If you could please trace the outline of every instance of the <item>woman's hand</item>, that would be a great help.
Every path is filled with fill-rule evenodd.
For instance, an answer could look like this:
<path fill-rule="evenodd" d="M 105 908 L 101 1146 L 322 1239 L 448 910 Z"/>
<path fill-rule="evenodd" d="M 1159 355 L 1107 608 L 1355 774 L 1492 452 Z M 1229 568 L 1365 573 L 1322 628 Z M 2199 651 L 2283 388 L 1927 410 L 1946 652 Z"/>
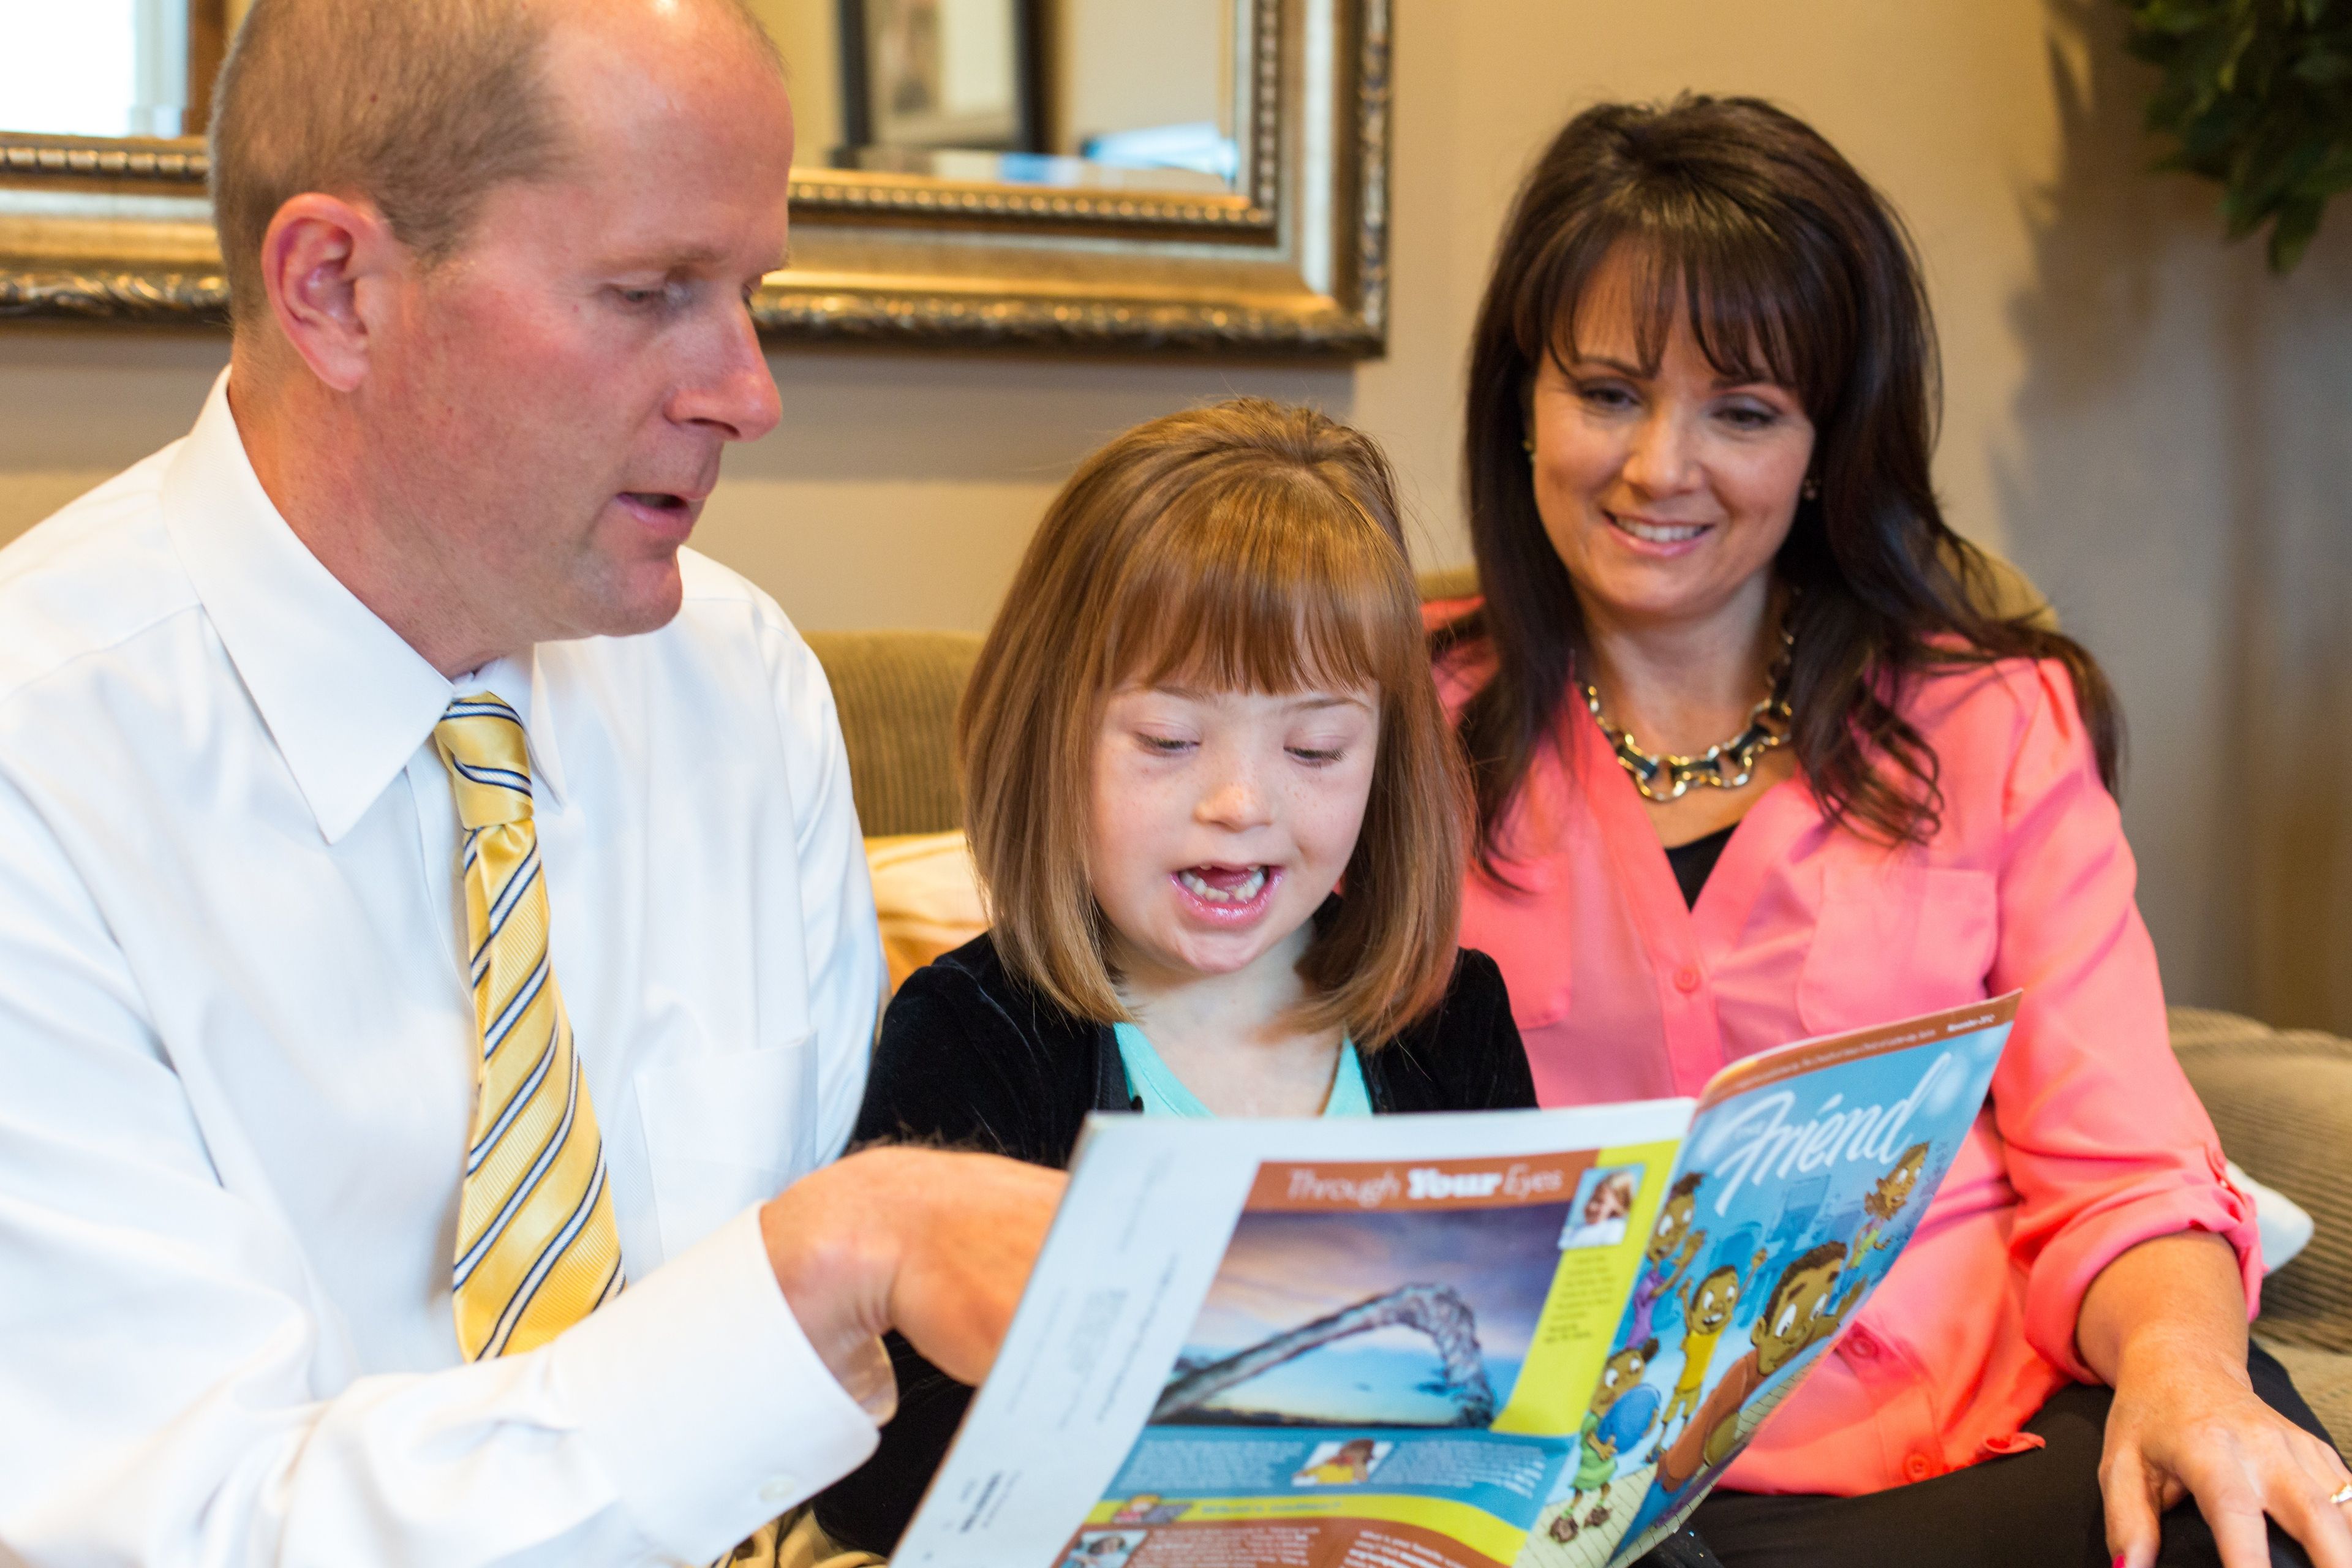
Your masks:
<path fill-rule="evenodd" d="M 2252 1390 L 2246 1370 L 2245 1300 L 2233 1252 L 2224 1240 L 2203 1233 L 2187 1233 L 2143 1243 L 2110 1263 L 2084 1295 L 2076 1340 L 2084 1358 L 2115 1390 L 2100 1472 L 2109 1549 L 2126 1568 L 2152 1568 L 2158 1553 L 2160 1514 L 2186 1497 L 2192 1497 L 2212 1530 L 2225 1568 L 2268 1568 L 2265 1514 L 2304 1544 L 2316 1568 L 2352 1568 L 2352 1530 L 2344 1509 L 2327 1500 L 2352 1477 L 2334 1450 L 2269 1407 Z"/>

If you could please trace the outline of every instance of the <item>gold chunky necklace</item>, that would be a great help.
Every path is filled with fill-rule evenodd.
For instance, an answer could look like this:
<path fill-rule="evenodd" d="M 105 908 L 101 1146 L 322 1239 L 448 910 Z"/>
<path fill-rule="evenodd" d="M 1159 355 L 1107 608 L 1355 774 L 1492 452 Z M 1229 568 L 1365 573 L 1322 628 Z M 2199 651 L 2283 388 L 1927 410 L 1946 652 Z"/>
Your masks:
<path fill-rule="evenodd" d="M 1753 707 L 1747 725 L 1738 735 L 1696 757 L 1647 752 L 1629 732 L 1606 718 L 1596 685 L 1580 683 L 1590 712 L 1644 799 L 1663 803 L 1680 799 L 1693 784 L 1725 789 L 1737 789 L 1750 783 L 1758 758 L 1788 742 L 1793 713 L 1788 696 L 1792 663 L 1793 633 L 1783 627 L 1781 653 L 1768 673 L 1769 694 Z"/>

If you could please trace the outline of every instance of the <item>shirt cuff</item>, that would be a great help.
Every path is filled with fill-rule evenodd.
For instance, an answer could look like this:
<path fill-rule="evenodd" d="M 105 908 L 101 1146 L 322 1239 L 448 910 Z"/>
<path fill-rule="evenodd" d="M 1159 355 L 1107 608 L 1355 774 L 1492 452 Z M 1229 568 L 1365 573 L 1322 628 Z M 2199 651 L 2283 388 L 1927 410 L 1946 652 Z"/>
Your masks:
<path fill-rule="evenodd" d="M 864 1461 L 877 1445 L 876 1424 L 835 1379 L 807 1342 L 773 1278 L 754 1206 L 622 1293 L 551 1342 L 556 1384 L 579 1418 L 581 1435 L 614 1485 L 618 1501 L 654 1545 L 684 1560 L 706 1563 Z"/>
<path fill-rule="evenodd" d="M 2075 1340 L 2084 1298 L 2100 1273 L 2120 1255 L 2145 1241 L 2190 1231 L 2211 1232 L 2231 1244 L 2237 1255 L 2251 1320 L 2258 1310 L 2262 1280 L 2259 1237 L 2252 1201 L 2230 1183 L 2220 1149 L 2207 1144 L 2200 1151 L 2210 1178 L 2205 1181 L 2188 1161 L 2158 1190 L 2113 1196 L 2071 1219 L 2045 1244 L 2032 1266 L 2025 1295 L 2025 1327 L 2028 1340 L 2040 1353 L 2074 1380 L 2096 1384 L 2104 1380 L 2083 1361 Z"/>

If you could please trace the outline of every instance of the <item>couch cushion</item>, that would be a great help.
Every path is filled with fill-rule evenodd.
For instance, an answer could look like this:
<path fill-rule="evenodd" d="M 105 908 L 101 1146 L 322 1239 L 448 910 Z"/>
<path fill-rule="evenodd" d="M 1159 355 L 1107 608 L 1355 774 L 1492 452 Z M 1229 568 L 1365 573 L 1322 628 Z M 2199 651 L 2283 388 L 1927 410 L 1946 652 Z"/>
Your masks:
<path fill-rule="evenodd" d="M 2177 1006 L 2169 1012 L 2175 1052 L 2216 1125 L 2224 1151 L 2259 1181 L 2277 1188 L 2311 1214 L 2316 1229 L 2309 1247 L 2264 1282 L 2261 1329 L 2269 1340 L 2352 1353 L 2352 1190 L 2345 1181 L 2345 1151 L 2352 1146 L 2352 1042 L 2315 1031 L 2278 1030 L 2234 1015 Z"/>
<path fill-rule="evenodd" d="M 988 924 L 968 845 L 961 831 L 867 838 L 866 847 L 892 994 L 911 972 L 978 936 Z"/>
<path fill-rule="evenodd" d="M 929 631 L 808 632 L 805 638 L 825 669 L 846 744 L 854 795 L 863 832 L 872 837 L 946 832 L 962 825 L 952 760 L 953 713 L 979 652 L 981 638 L 970 633 Z"/>

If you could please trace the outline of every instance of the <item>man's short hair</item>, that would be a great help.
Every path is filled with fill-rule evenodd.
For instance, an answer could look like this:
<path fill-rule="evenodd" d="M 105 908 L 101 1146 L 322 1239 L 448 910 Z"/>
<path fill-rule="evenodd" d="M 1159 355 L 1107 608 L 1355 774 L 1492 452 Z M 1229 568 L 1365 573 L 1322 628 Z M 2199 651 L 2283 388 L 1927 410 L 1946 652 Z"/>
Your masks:
<path fill-rule="evenodd" d="M 267 310 L 260 254 L 270 222 L 288 199 L 312 191 L 371 201 L 398 238 L 431 265 L 446 259 L 466 242 L 485 195 L 500 184 L 549 178 L 560 169 L 566 151 L 561 111 L 544 80 L 544 45 L 561 7 L 519 0 L 255 0 L 223 66 L 210 133 L 211 194 L 235 317 L 240 324 L 259 321 Z M 715 0 L 715 8 L 736 20 L 772 63 L 773 45 L 740 0 Z"/>
<path fill-rule="evenodd" d="M 258 321 L 266 308 L 260 253 L 269 225 L 286 201 L 309 191 L 367 199 L 381 211 L 399 239 L 430 262 L 446 258 L 465 237 L 487 192 L 503 182 L 546 177 L 559 163 L 563 140 L 541 68 L 549 10 L 508 0 L 255 0 L 224 66 L 210 136 L 212 199 L 236 316 L 240 324 Z"/>

